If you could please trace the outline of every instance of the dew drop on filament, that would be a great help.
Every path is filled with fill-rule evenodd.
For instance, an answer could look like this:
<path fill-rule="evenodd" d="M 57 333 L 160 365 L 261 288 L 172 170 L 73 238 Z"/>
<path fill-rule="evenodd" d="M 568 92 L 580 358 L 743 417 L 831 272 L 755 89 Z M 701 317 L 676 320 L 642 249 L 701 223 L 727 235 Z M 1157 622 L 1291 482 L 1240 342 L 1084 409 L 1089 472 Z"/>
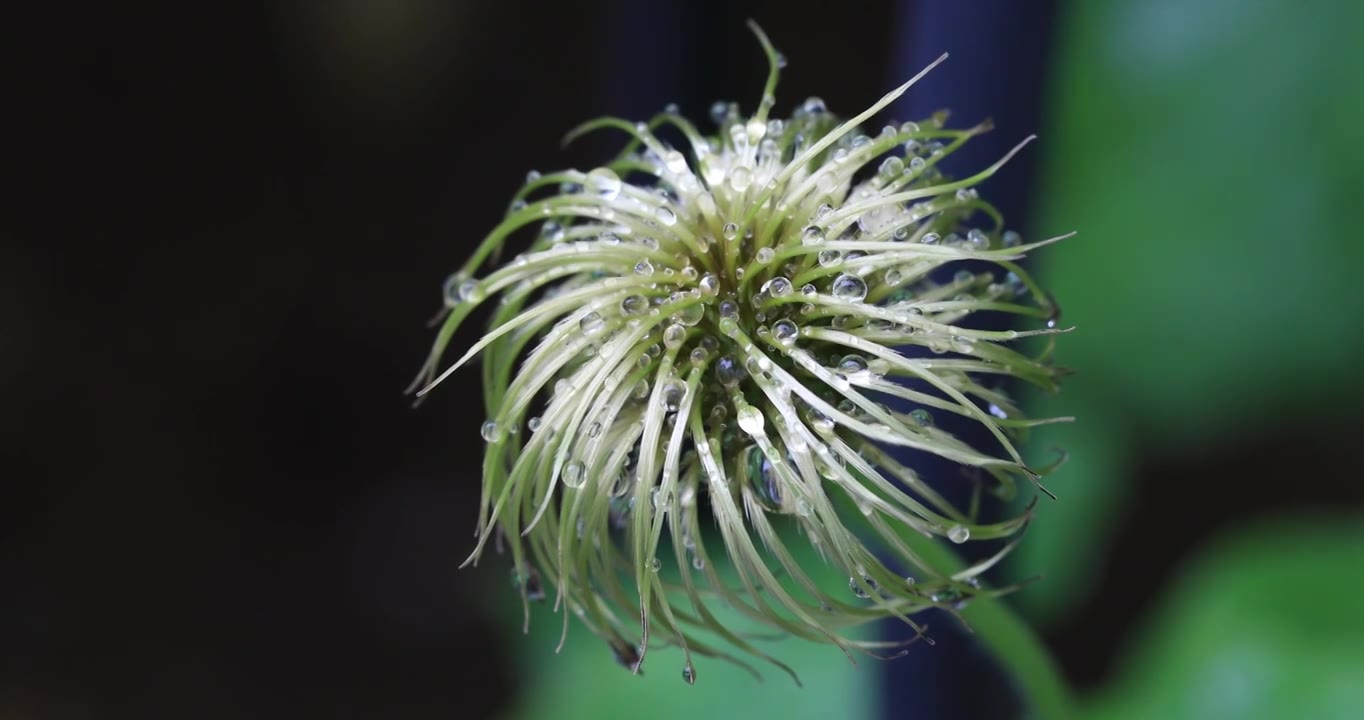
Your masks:
<path fill-rule="evenodd" d="M 839 276 L 834 280 L 831 290 L 835 297 L 848 302 L 862 302 L 867 294 L 867 287 L 865 281 L 858 276 L 845 273 Z"/>
<path fill-rule="evenodd" d="M 605 322 L 599 313 L 595 312 L 591 312 L 582 317 L 579 322 L 579 326 L 582 332 L 587 335 L 595 335 L 600 333 L 605 327 Z"/>
<path fill-rule="evenodd" d="M 606 200 L 614 200 L 620 193 L 623 184 L 616 173 L 607 168 L 598 168 L 589 172 L 587 176 L 587 184 L 590 189 Z"/>

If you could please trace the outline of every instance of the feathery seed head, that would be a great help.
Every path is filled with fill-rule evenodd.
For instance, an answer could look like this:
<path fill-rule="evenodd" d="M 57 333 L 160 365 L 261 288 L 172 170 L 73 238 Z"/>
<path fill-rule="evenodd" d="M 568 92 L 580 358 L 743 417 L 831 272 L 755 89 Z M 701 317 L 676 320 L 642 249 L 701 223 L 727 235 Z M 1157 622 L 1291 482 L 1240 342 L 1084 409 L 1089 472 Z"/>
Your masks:
<path fill-rule="evenodd" d="M 728 102 L 712 108 L 717 134 L 708 137 L 670 108 L 644 124 L 608 118 L 587 123 L 568 137 L 606 127 L 630 137 L 619 157 L 597 169 L 529 175 L 506 216 L 446 285 L 447 316 L 416 385 L 422 394 L 481 352 L 486 410 L 483 491 L 473 562 L 494 536 L 509 546 L 522 602 L 552 598 L 568 629 L 570 612 L 610 645 L 621 663 L 638 672 L 652 636 L 683 648 L 685 681 L 696 681 L 693 654 L 744 662 L 721 649 L 725 644 L 788 668 L 716 620 L 709 607 L 721 603 L 790 635 L 875 654 L 904 644 L 848 638 L 847 628 L 885 617 L 900 618 L 920 637 L 913 613 L 929 607 L 952 607 L 983 591 L 974 579 L 1003 554 L 946 578 L 921 565 L 900 535 L 917 532 L 959 543 L 1016 536 L 1029 515 L 988 524 L 948 503 L 889 450 L 905 447 L 974 468 L 980 488 L 1008 496 L 1019 477 L 1036 481 L 1043 472 L 1025 465 L 1013 443 L 1021 432 L 1046 420 L 1026 420 L 997 384 L 1010 376 L 1051 391 L 1062 373 L 1049 362 L 1050 346 L 1036 359 L 1008 346 L 1021 337 L 1057 334 L 1055 304 L 1016 263 L 1029 251 L 1055 240 L 1024 244 L 974 189 L 1009 158 L 963 180 L 950 180 L 937 169 L 941 159 L 987 128 L 948 129 L 945 113 L 864 134 L 862 124 L 893 101 L 931 67 L 850 120 L 840 121 L 815 97 L 784 118 L 769 118 L 782 59 L 753 25 L 772 66 L 761 101 L 750 117 Z M 455 330 L 474 308 L 497 295 L 489 332 L 437 378 L 440 359 Z M 786 547 L 794 531 L 850 577 L 847 595 L 817 585 Z M 988 429 L 995 447 L 975 448 L 935 425 L 934 416 L 957 415 Z M 967 327 L 974 312 L 1013 313 L 1038 327 L 991 332 Z M 482 271 L 514 231 L 539 226 L 529 250 L 495 269 Z M 725 560 L 734 567 L 737 584 L 720 575 Z"/>

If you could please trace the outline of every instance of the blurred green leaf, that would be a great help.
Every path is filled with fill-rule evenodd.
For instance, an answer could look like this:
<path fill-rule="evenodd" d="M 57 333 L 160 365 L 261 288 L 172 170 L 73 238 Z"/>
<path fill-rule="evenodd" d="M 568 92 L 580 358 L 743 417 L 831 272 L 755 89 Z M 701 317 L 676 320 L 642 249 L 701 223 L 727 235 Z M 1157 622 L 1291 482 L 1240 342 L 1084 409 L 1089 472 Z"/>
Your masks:
<path fill-rule="evenodd" d="M 1143 632 L 1135 633 L 1136 645 L 1118 681 L 1091 704 L 1085 715 L 1096 720 L 1160 719 L 1237 720 L 1304 718 L 1319 720 L 1360 718 L 1364 703 L 1364 618 L 1360 614 L 1364 588 L 1360 549 L 1364 547 L 1364 524 L 1357 519 L 1348 521 L 1310 518 L 1247 528 L 1207 550 L 1171 587 L 1168 595 Z"/>
<path fill-rule="evenodd" d="M 782 670 L 751 660 L 764 679 L 761 683 L 744 670 L 720 660 L 695 657 L 696 685 L 687 685 L 682 678 L 683 656 L 678 648 L 650 647 L 640 676 L 635 676 L 616 662 L 610 649 L 575 621 L 561 654 L 554 654 L 562 628 L 562 616 L 551 613 L 546 605 L 533 610 L 530 634 L 518 638 L 518 652 L 526 679 L 534 685 L 519 695 L 520 702 L 509 718 L 529 720 L 544 718 L 606 720 L 694 720 L 698 718 L 771 717 L 787 719 L 868 718 L 879 716 L 879 661 L 858 654 L 855 667 L 832 645 L 812 643 L 793 638 L 758 643 L 762 648 L 794 668 L 805 687 L 799 689 Z M 791 544 L 801 562 L 824 586 L 846 589 L 847 578 L 817 572 L 825 563 L 804 543 Z M 709 606 L 716 617 L 736 631 L 770 634 L 772 629 L 760 626 L 717 602 Z"/>
<path fill-rule="evenodd" d="M 1364 84 L 1356 79 L 1364 54 L 1357 32 L 1364 26 L 1364 4 L 1334 3 L 1313 13 L 1288 0 L 1244 4 L 1213 0 L 1141 3 L 1074 3 L 1062 53 L 1040 226 L 1049 232 L 1077 229 L 1082 235 L 1042 257 L 1042 273 L 1080 333 L 1065 339 L 1061 359 L 1104 382 L 1113 400 L 1137 415 L 1166 443 L 1198 442 L 1265 420 L 1267 405 L 1320 413 L 1319 402 L 1337 400 L 1354 355 L 1364 348 L 1364 293 L 1358 292 L 1364 247 L 1358 239 L 1358 192 L 1364 188 L 1364 136 L 1356 119 L 1364 116 Z M 1361 397 L 1357 383 L 1344 391 Z"/>
<path fill-rule="evenodd" d="M 1049 462 L 1053 453 L 1062 448 L 1067 454 L 1067 463 L 1043 481 L 1059 497 L 1054 501 L 1043 497 L 1035 508 L 1036 518 L 1029 526 L 1028 534 L 1011 559 L 1009 570 L 1016 580 L 1040 575 L 1044 580 L 1021 590 L 1014 600 L 1029 613 L 1030 618 L 1043 624 L 1058 619 L 1071 602 L 1088 596 L 1098 576 L 1092 569 L 1103 560 L 1104 538 L 1130 486 L 1129 468 L 1120 460 L 1130 453 L 1123 417 L 1112 407 L 1085 401 L 1103 394 L 1090 377 L 1076 376 L 1060 398 L 1039 398 L 1027 404 L 1033 411 L 1042 416 L 1074 415 L 1077 422 L 1043 428 L 1030 443 L 1028 456 L 1040 463 Z"/>
<path fill-rule="evenodd" d="M 645 713 L 650 720 L 694 720 L 698 717 L 838 718 L 842 720 L 881 717 L 881 661 L 861 655 L 853 667 L 835 647 L 790 638 L 771 640 L 770 629 L 748 620 L 718 602 L 710 605 L 711 612 L 736 631 L 759 632 L 770 637 L 757 644 L 797 671 L 804 685 L 798 688 L 783 671 L 753 661 L 767 681 L 759 683 L 746 671 L 715 659 L 695 657 L 697 683 L 691 687 L 682 680 L 683 656 L 679 649 L 650 647 L 642 676 L 634 677 L 616 662 L 608 647 L 575 622 L 561 654 L 554 653 L 562 627 L 562 616 L 551 613 L 548 602 L 533 606 L 530 634 L 517 637 L 515 653 L 531 686 L 508 717 L 529 720 L 545 717 L 635 720 Z M 961 617 L 1012 676 L 1017 687 L 1037 717 L 1060 720 L 1071 716 L 1071 699 L 1058 670 L 1031 629 L 1000 600 L 979 597 L 960 610 Z M 938 574 L 951 575 L 965 565 L 945 542 L 907 531 L 901 538 Z M 794 537 L 789 547 L 813 580 L 829 591 L 847 592 L 847 578 L 828 566 L 808 544 Z M 519 602 L 501 606 L 509 628 L 521 622 Z M 870 637 L 878 628 L 872 625 L 853 632 L 855 637 Z M 922 642 L 911 647 L 910 652 L 934 652 Z M 738 583 L 732 568 L 723 567 L 720 573 Z M 672 574 L 676 569 L 664 565 L 663 573 Z"/>
<path fill-rule="evenodd" d="M 1364 193 L 1364 87 L 1357 76 L 1364 63 L 1364 3 L 1151 0 L 1139 3 L 1069 3 L 1061 31 L 1050 123 L 1042 138 L 1046 155 L 1037 237 L 1078 229 L 1080 235 L 1038 256 L 1039 274 L 1061 303 L 1064 323 L 1079 327 L 1058 346 L 1058 361 L 1080 372 L 1059 397 L 1037 408 L 1105 426 L 1062 430 L 1044 437 L 1073 451 L 1075 463 L 1051 479 L 1061 497 L 1036 524 L 1045 541 L 1022 544 L 1020 573 L 1082 579 L 1102 552 L 1111 511 L 1119 508 L 1130 461 L 1124 434 L 1175 453 L 1236 435 L 1253 426 L 1272 426 L 1304 417 L 1345 413 L 1364 398 L 1364 385 L 1353 381 L 1355 360 L 1364 350 L 1364 242 L 1359 242 L 1359 199 Z M 1028 596 L 1055 615 L 1084 598 L 1076 582 L 1045 583 Z"/>

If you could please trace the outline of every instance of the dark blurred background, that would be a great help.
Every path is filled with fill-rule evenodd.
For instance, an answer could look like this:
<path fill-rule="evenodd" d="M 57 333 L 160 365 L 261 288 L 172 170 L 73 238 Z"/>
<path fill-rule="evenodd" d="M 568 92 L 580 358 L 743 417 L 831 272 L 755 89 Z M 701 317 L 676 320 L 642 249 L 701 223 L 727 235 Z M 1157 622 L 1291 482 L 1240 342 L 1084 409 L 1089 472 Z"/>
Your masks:
<path fill-rule="evenodd" d="M 673 102 L 700 121 L 716 98 L 755 104 L 766 66 L 743 21 L 755 17 L 790 61 L 778 93 L 778 113 L 814 94 L 851 116 L 947 50 L 954 56 L 894 108 L 901 120 L 951 106 L 958 124 L 993 116 L 997 127 L 960 159 L 978 168 L 1033 131 L 1042 139 L 981 190 L 1034 236 L 1081 232 L 1032 261 L 1080 331 L 1061 342 L 1060 360 L 1081 372 L 1059 397 L 1031 399 L 1038 411 L 1080 415 L 1081 423 L 1041 438 L 1034 452 L 1061 444 L 1073 455 L 1009 574 L 1049 576 L 1015 599 L 1057 656 L 1091 717 L 1249 717 L 1293 707 L 1304 717 L 1358 717 L 1364 702 L 1360 506 L 1364 495 L 1358 362 L 1364 341 L 1358 202 L 1364 183 L 1363 13 L 1350 3 L 819 2 L 490 2 L 291 0 L 270 4 L 45 6 L 31 24 L 14 23 L 19 95 L 9 101 L 20 184 L 0 266 L 0 478 L 0 719 L 140 717 L 732 717 L 1006 717 L 1014 711 L 964 644 L 855 670 L 825 648 L 792 648 L 810 688 L 796 693 L 780 678 L 652 689 L 620 671 L 583 632 L 556 658 L 557 624 L 523 639 L 503 565 L 455 571 L 472 546 L 482 414 L 477 385 L 448 383 L 417 411 L 402 393 L 426 353 L 443 280 L 499 217 L 527 170 L 594 166 L 618 141 L 602 135 L 561 150 L 563 131 L 604 113 L 640 119 Z"/>

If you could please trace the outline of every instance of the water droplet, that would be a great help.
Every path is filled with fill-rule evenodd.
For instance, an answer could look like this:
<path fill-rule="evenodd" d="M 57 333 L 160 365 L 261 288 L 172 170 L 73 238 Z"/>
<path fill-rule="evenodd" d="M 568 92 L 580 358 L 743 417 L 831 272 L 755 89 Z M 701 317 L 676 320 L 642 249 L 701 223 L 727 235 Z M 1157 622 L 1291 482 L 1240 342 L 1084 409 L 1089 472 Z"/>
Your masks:
<path fill-rule="evenodd" d="M 536 182 L 541 179 L 542 175 L 539 171 L 533 170 L 528 171 L 525 180 L 527 184 Z"/>
<path fill-rule="evenodd" d="M 641 275 L 648 275 L 654 273 L 654 268 L 651 262 L 646 259 L 642 259 L 634 267 L 634 273 Z"/>
<path fill-rule="evenodd" d="M 701 278 L 699 285 L 702 292 L 709 296 L 715 296 L 719 291 L 719 279 L 713 274 L 708 273 Z"/>
<path fill-rule="evenodd" d="M 492 420 L 487 420 L 482 424 L 481 431 L 482 438 L 487 442 L 495 442 L 501 439 L 503 436 L 501 429 L 496 421 Z"/>
<path fill-rule="evenodd" d="M 953 350 L 960 353 L 968 353 L 974 348 L 975 340 L 969 337 L 961 335 L 951 337 L 951 345 Z"/>
<path fill-rule="evenodd" d="M 789 295 L 792 290 L 792 284 L 788 278 L 781 276 L 777 276 L 766 282 L 761 288 L 773 297 L 783 297 Z"/>
<path fill-rule="evenodd" d="M 772 261 L 775 254 L 774 250 L 769 247 L 763 247 L 756 252 L 755 259 L 760 264 L 766 264 Z"/>
<path fill-rule="evenodd" d="M 738 361 L 732 355 L 726 355 L 718 359 L 716 366 L 716 376 L 718 381 L 725 387 L 732 387 L 742 381 L 746 375 L 746 371 Z"/>
<path fill-rule="evenodd" d="M 696 676 L 695 671 L 691 663 L 687 661 L 682 671 L 682 676 L 685 682 L 690 685 L 694 685 L 696 681 Z"/>
<path fill-rule="evenodd" d="M 953 282 L 957 284 L 968 284 L 972 282 L 975 276 L 971 271 L 963 269 L 956 272 L 953 277 Z"/>
<path fill-rule="evenodd" d="M 842 300 L 850 302 L 862 302 L 867 295 L 867 287 L 863 278 L 845 273 L 837 277 L 832 284 L 831 291 L 834 296 Z"/>
<path fill-rule="evenodd" d="M 653 572 L 658 572 L 661 568 L 662 564 L 659 558 L 655 557 L 650 561 L 650 567 Z"/>
<path fill-rule="evenodd" d="M 826 238 L 824 231 L 820 227 L 811 225 L 803 230 L 802 237 L 802 244 L 807 245 L 816 245 L 825 242 Z"/>
<path fill-rule="evenodd" d="M 738 307 L 736 303 L 728 299 L 721 302 L 719 308 L 719 314 L 722 319 L 737 319 L 738 313 Z"/>
<path fill-rule="evenodd" d="M 738 224 L 730 222 L 724 225 L 722 229 L 722 235 L 727 240 L 734 240 L 738 235 Z"/>
<path fill-rule="evenodd" d="M 644 297 L 637 295 L 630 295 L 622 300 L 620 306 L 621 313 L 624 315 L 639 315 L 644 313 L 648 307 L 648 302 Z"/>
<path fill-rule="evenodd" d="M 562 474 L 563 481 L 566 486 L 572 488 L 581 488 L 585 481 L 585 469 L 584 464 L 580 461 L 574 461 L 567 464 L 564 468 Z"/>
<path fill-rule="evenodd" d="M 764 414 L 755 406 L 746 404 L 738 409 L 736 419 L 741 430 L 750 435 L 754 436 L 758 436 L 763 433 L 764 425 Z"/>
<path fill-rule="evenodd" d="M 996 404 L 992 403 L 988 407 L 989 414 L 1000 419 L 1008 419 L 1008 413 Z"/>
<path fill-rule="evenodd" d="M 476 280 L 469 279 L 460 283 L 458 293 L 460 300 L 466 302 L 477 302 L 482 300 L 484 296 L 484 291 Z"/>
<path fill-rule="evenodd" d="M 811 426 L 816 432 L 825 433 L 833 430 L 835 426 L 833 419 L 819 410 L 811 407 L 807 416 L 807 419 Z"/>
<path fill-rule="evenodd" d="M 941 240 L 941 236 L 938 233 L 930 232 L 923 235 L 921 239 L 921 243 L 926 244 L 937 244 Z"/>
<path fill-rule="evenodd" d="M 689 327 L 697 325 L 704 316 L 705 308 L 699 304 L 694 304 L 683 308 L 674 314 L 674 319 L 683 325 Z"/>
<path fill-rule="evenodd" d="M 527 422 L 527 427 L 529 431 L 533 433 L 538 431 L 542 421 L 539 416 L 532 416 Z"/>
<path fill-rule="evenodd" d="M 664 331 L 663 336 L 663 343 L 669 348 L 678 348 L 686 338 L 686 327 L 679 323 L 670 324 Z"/>
<path fill-rule="evenodd" d="M 677 217 L 674 211 L 670 207 L 664 206 L 656 209 L 655 214 L 659 221 L 665 226 L 670 226 L 675 225 L 677 221 Z"/>
<path fill-rule="evenodd" d="M 1002 238 L 1002 245 L 1005 247 L 1016 247 L 1022 244 L 1022 240 L 1020 234 L 1014 230 L 1004 231 Z"/>
<path fill-rule="evenodd" d="M 512 567 L 511 574 L 511 580 L 513 588 L 519 591 L 524 590 L 527 599 L 533 601 L 541 601 L 545 599 L 545 595 L 538 571 L 533 568 L 518 569 Z"/>
<path fill-rule="evenodd" d="M 595 335 L 601 332 L 605 327 L 605 323 L 600 314 L 594 311 L 587 314 L 580 319 L 579 324 L 581 331 L 587 335 Z"/>
<path fill-rule="evenodd" d="M 734 190 L 739 192 L 743 192 L 751 185 L 752 179 L 752 172 L 747 166 L 739 165 L 731 170 L 729 177 L 729 183 Z"/>
<path fill-rule="evenodd" d="M 886 285 L 895 286 L 901 282 L 902 278 L 902 274 L 897 268 L 892 268 L 885 271 L 883 278 Z"/>
<path fill-rule="evenodd" d="M 842 252 L 835 250 L 823 250 L 818 253 L 817 258 L 820 265 L 824 267 L 831 267 L 839 263 L 842 258 Z"/>
<path fill-rule="evenodd" d="M 745 128 L 748 141 L 750 145 L 756 144 L 760 140 L 766 135 L 767 129 L 766 123 L 755 118 L 748 121 Z"/>
<path fill-rule="evenodd" d="M 773 467 L 781 461 L 767 457 L 757 445 L 750 445 L 746 452 L 746 467 L 748 478 L 755 490 L 757 497 L 762 505 L 770 510 L 777 511 L 782 509 L 783 494 L 779 475 Z"/>
<path fill-rule="evenodd" d="M 904 161 L 898 157 L 894 156 L 890 156 L 885 159 L 878 168 L 878 174 L 881 180 L 885 181 L 889 181 L 894 179 L 903 173 L 904 167 Z"/>
<path fill-rule="evenodd" d="M 839 361 L 837 365 L 839 371 L 847 375 L 851 375 L 867 371 L 868 366 L 867 359 L 859 355 L 853 354 L 849 354 L 842 357 Z"/>
<path fill-rule="evenodd" d="M 650 499 L 651 507 L 655 510 L 666 512 L 671 505 L 673 500 L 671 492 L 665 493 L 660 487 L 654 487 L 650 493 Z M 668 470 L 665 470 L 665 478 L 667 475 Z M 666 448 L 666 440 L 665 442 L 665 450 Z"/>
<path fill-rule="evenodd" d="M 601 430 L 602 426 L 600 422 L 593 422 L 589 427 L 587 432 L 588 436 L 594 438 L 600 435 Z"/>
<path fill-rule="evenodd" d="M 797 338 L 799 333 L 798 328 L 795 323 L 787 319 L 782 319 L 773 324 L 772 331 L 773 338 L 780 344 L 788 346 L 793 344 Z"/>
<path fill-rule="evenodd" d="M 947 534 L 949 539 L 954 543 L 959 544 L 965 543 L 970 537 L 970 533 L 969 529 L 961 525 L 955 525 L 949 529 Z"/>
<path fill-rule="evenodd" d="M 863 584 L 870 588 L 873 592 L 879 589 L 875 581 L 869 577 L 863 576 L 861 584 L 856 577 L 849 577 L 849 587 L 855 596 L 861 599 L 866 599 L 871 596 L 864 587 Z"/>
<path fill-rule="evenodd" d="M 934 419 L 930 411 L 922 408 L 918 408 L 911 411 L 910 416 L 920 427 L 933 427 L 934 423 Z"/>
<path fill-rule="evenodd" d="M 971 250 L 983 251 L 989 249 L 990 243 L 988 236 L 978 228 L 972 228 L 967 235 L 967 242 Z"/>
<path fill-rule="evenodd" d="M 607 201 L 614 200 L 620 193 L 623 184 L 615 172 L 603 167 L 594 169 L 587 174 L 587 187 Z"/>
<path fill-rule="evenodd" d="M 687 169 L 686 160 L 682 153 L 675 150 L 671 150 L 666 152 L 663 156 L 663 161 L 668 170 L 675 174 L 681 173 Z"/>
<path fill-rule="evenodd" d="M 447 305 L 454 305 L 462 302 L 461 288 L 460 286 L 464 279 L 462 275 L 457 273 L 449 276 L 445 279 L 443 286 L 443 297 Z"/>

